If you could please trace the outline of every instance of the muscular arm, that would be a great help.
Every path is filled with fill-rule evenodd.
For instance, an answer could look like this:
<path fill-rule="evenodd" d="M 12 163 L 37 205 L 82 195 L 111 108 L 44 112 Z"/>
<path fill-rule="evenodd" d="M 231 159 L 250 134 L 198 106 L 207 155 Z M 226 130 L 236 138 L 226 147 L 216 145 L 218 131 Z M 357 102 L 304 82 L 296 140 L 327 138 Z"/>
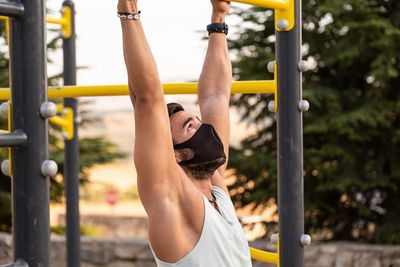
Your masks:
<path fill-rule="evenodd" d="M 135 111 L 135 138 L 134 157 L 138 180 L 138 191 L 149 218 L 149 236 L 153 249 L 162 260 L 171 261 L 176 261 L 188 253 L 194 245 L 200 235 L 204 214 L 203 198 L 201 194 L 187 178 L 175 160 L 168 114 L 155 61 L 153 57 L 145 37 L 140 20 L 121 20 L 123 39 L 124 56 L 128 74 L 130 95 Z M 119 0 L 118 8 L 119 12 L 138 12 L 137 0 Z"/>
<path fill-rule="evenodd" d="M 155 202 L 154 193 L 157 192 L 157 196 L 163 197 L 165 192 L 169 191 L 169 186 L 178 184 L 167 180 L 179 176 L 172 173 L 176 168 L 175 164 L 168 116 L 162 90 L 155 61 L 148 45 L 140 20 L 125 20 L 121 19 L 121 24 L 123 36 L 123 42 L 124 56 L 128 75 L 130 96 L 135 110 L 135 144 L 134 153 L 135 163 L 138 175 L 138 188 L 143 203 L 147 211 L 153 210 L 150 206 Z M 118 4 L 118 11 L 123 12 L 137 12 L 138 9 L 136 0 L 120 0 Z"/>
<path fill-rule="evenodd" d="M 212 33 L 209 39 L 208 48 L 205 60 L 198 84 L 198 98 L 203 122 L 212 124 L 220 136 L 223 143 L 226 155 L 228 156 L 230 131 L 229 110 L 229 103 L 232 80 L 232 69 L 227 46 L 226 35 L 223 33 Z M 225 17 L 228 12 L 230 7 L 230 3 L 222 0 L 211 0 L 213 8 L 211 23 L 218 23 L 225 22 Z M 226 168 L 227 162 L 215 172 L 212 181 L 213 185 L 217 186 L 228 192 L 223 179 L 223 175 Z"/>

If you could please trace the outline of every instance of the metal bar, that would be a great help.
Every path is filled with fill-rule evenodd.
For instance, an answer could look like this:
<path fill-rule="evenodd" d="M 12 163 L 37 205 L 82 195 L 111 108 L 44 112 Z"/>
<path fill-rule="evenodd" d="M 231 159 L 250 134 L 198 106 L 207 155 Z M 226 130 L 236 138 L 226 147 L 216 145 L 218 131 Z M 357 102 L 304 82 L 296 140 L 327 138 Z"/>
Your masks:
<path fill-rule="evenodd" d="M 236 2 L 263 7 L 267 8 L 284 10 L 288 8 L 289 6 L 289 0 L 232 0 L 232 2 Z"/>
<path fill-rule="evenodd" d="M 128 85 L 104 85 L 100 86 L 73 86 L 49 87 L 48 94 L 49 99 L 50 98 L 79 97 L 102 96 L 114 96 L 129 95 Z M 257 93 L 274 93 L 275 84 L 274 80 L 267 80 L 263 81 L 237 81 L 232 83 L 232 87 L 231 94 L 238 93 L 250 94 Z M 171 83 L 169 84 L 163 84 L 164 94 L 197 94 L 197 83 Z M 9 88 L 0 88 L 0 100 L 5 100 L 9 99 Z"/>
<path fill-rule="evenodd" d="M 64 19 L 60 18 L 47 17 L 46 20 L 47 23 L 56 24 L 62 25 L 66 23 Z"/>
<path fill-rule="evenodd" d="M 288 31 L 276 31 L 277 86 L 278 86 L 278 112 L 277 117 L 278 153 L 278 199 L 280 254 L 280 265 L 283 267 L 304 267 L 304 250 L 300 243 L 300 238 L 304 231 L 303 174 L 303 154 L 302 131 L 302 114 L 298 107 L 299 102 L 302 96 L 301 72 L 296 68 L 300 59 L 301 33 L 301 0 L 295 0 L 295 21 L 294 28 Z"/>
<path fill-rule="evenodd" d="M 250 247 L 250 254 L 252 259 L 258 260 L 266 262 L 273 263 L 277 264 L 279 260 L 278 254 L 264 251 Z"/>
<path fill-rule="evenodd" d="M 20 146 L 26 144 L 27 142 L 27 135 L 21 130 L 15 130 L 15 131 L 8 133 L 1 133 L 0 136 L 0 147 Z"/>
<path fill-rule="evenodd" d="M 66 20 L 62 18 L 56 18 L 47 16 L 46 21 L 47 23 L 63 25 L 68 22 Z M 0 20 L 8 20 L 8 16 L 0 16 Z M 2 2 L 0 2 L 0 3 L 4 3 Z"/>
<path fill-rule="evenodd" d="M 0 2 L 0 15 L 6 16 L 9 17 L 19 17 L 23 15 L 24 11 L 24 5 L 22 5 L 20 1 L 16 1 L 14 2 Z"/>
<path fill-rule="evenodd" d="M 78 104 L 76 99 L 72 98 L 64 98 L 64 106 L 67 108 L 71 108 L 74 117 L 72 118 L 74 127 L 73 138 L 69 140 L 65 140 L 65 152 L 64 156 L 65 162 L 64 177 L 66 204 L 66 232 L 67 254 L 67 266 L 80 267 L 80 224 L 79 201 L 79 150 L 78 127 L 78 119 L 77 121 L 78 112 L 77 108 Z M 63 45 L 64 85 L 76 85 L 76 74 L 77 70 L 76 65 L 76 45 L 75 22 L 75 7 L 73 1 L 67 0 L 63 2 L 63 9 L 70 8 L 71 31 L 69 37 L 63 39 Z"/>
<path fill-rule="evenodd" d="M 41 167 L 43 161 L 48 159 L 48 122 L 40 116 L 40 108 L 47 99 L 47 95 L 45 15 L 45 0 L 18 0 L 24 5 L 25 9 L 23 16 L 17 19 L 10 18 L 10 48 L 11 98 L 11 130 L 21 129 L 28 135 L 28 142 L 22 147 L 12 149 L 12 169 L 13 177 L 12 181 L 13 209 L 13 230 L 14 260 L 23 259 L 31 266 L 49 267 L 50 236 L 49 217 L 49 179 L 42 176 Z"/>
<path fill-rule="evenodd" d="M 1 265 L 0 267 L 29 267 L 27 263 L 23 260 L 22 259 L 18 259 L 15 263 L 5 265 Z"/>
<path fill-rule="evenodd" d="M 55 124 L 60 126 L 64 126 L 68 124 L 68 122 L 67 122 L 61 118 L 57 116 L 55 116 L 50 118 L 49 117 L 49 121 Z"/>

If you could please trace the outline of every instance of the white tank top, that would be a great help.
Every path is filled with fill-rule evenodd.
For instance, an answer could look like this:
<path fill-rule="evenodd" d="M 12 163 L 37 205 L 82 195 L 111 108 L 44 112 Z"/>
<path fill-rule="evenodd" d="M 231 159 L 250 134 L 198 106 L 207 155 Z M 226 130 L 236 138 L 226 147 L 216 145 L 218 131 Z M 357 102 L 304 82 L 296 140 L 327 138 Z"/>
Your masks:
<path fill-rule="evenodd" d="M 236 216 L 234 208 L 229 196 L 219 187 L 213 186 L 212 191 L 217 203 L 220 213 L 210 204 L 207 198 L 203 195 L 205 210 L 205 217 L 202 232 L 199 241 L 195 246 L 188 254 L 178 261 L 174 263 L 168 263 L 161 260 L 157 257 L 150 245 L 151 250 L 159 267 L 245 267 L 252 266 L 251 261 L 248 243 L 242 228 Z"/>

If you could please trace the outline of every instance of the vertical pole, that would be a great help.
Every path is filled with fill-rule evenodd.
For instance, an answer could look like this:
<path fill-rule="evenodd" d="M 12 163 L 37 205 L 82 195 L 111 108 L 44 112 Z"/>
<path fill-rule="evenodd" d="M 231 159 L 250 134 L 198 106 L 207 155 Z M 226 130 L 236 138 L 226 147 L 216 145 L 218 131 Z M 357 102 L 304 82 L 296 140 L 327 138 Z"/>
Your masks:
<path fill-rule="evenodd" d="M 47 99 L 46 47 L 45 14 L 45 0 L 17 0 L 24 5 L 24 14 L 18 18 L 10 18 L 10 56 L 12 125 L 11 130 L 21 129 L 27 134 L 28 140 L 25 146 L 12 148 L 12 167 L 13 179 L 12 184 L 13 206 L 13 226 L 14 260 L 23 259 L 32 267 L 49 267 L 50 232 L 49 221 L 49 182 L 48 177 L 44 177 L 41 172 L 41 163 L 48 158 L 48 122 L 40 116 L 40 107 Z"/>
<path fill-rule="evenodd" d="M 301 35 L 301 0 L 290 0 L 295 2 L 295 27 L 288 31 L 276 31 L 277 84 L 278 86 L 278 119 L 277 123 L 278 139 L 278 200 L 279 222 L 280 254 L 280 267 L 300 267 L 304 266 L 304 250 L 300 242 L 300 238 L 304 231 L 304 211 L 303 188 L 303 155 L 302 132 L 302 114 L 299 110 L 298 105 L 302 95 L 301 73 L 297 67 L 300 57 Z"/>
<path fill-rule="evenodd" d="M 76 118 L 78 113 L 77 110 L 77 100 L 74 98 L 64 98 L 64 106 L 72 108 L 74 115 L 74 137 L 70 140 L 65 140 L 65 152 L 64 157 L 65 161 L 64 170 L 65 195 L 66 199 L 66 230 L 67 252 L 67 266 L 80 267 L 80 231 L 79 198 L 79 155 L 78 132 L 78 124 Z M 75 10 L 74 3 L 70 0 L 63 1 L 63 7 L 67 7 L 71 8 L 71 37 L 63 39 L 64 85 L 76 85 L 76 46 L 75 23 Z"/>

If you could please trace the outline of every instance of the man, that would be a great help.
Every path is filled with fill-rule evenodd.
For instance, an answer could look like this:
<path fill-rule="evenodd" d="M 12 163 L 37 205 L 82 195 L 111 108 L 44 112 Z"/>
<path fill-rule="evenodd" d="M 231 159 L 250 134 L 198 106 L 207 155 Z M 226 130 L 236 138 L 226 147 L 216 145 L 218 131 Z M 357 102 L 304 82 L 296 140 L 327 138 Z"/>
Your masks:
<path fill-rule="evenodd" d="M 194 115 L 186 112 L 179 104 L 170 104 L 166 106 L 155 62 L 145 37 L 141 23 L 137 0 L 119 0 L 118 9 L 123 35 L 124 56 L 128 74 L 130 94 L 135 113 L 135 124 L 136 136 L 134 152 L 134 158 L 137 171 L 139 196 L 149 217 L 149 237 L 152 250 L 158 266 L 175 266 L 240 267 L 251 266 L 249 248 L 242 229 L 234 212 L 223 177 L 226 168 L 230 134 L 229 111 L 229 102 L 232 79 L 231 68 L 226 39 L 227 27 L 224 22 L 231 3 L 220 0 L 211 0 L 213 10 L 210 24 L 208 30 L 210 34 L 208 50 L 198 85 L 198 97 L 202 121 Z M 177 29 L 175 34 L 186 34 Z"/>

